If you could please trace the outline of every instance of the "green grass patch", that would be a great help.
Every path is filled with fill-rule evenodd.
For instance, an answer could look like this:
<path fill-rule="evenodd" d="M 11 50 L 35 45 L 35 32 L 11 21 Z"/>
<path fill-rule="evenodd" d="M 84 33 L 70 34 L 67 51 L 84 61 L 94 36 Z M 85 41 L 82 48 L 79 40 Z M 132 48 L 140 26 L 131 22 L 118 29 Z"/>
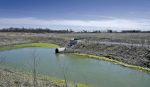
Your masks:
<path fill-rule="evenodd" d="M 45 43 L 26 43 L 24 44 L 17 44 L 14 46 L 19 47 L 36 47 L 49 48 L 55 48 L 59 47 L 59 46 L 55 44 Z"/>
<path fill-rule="evenodd" d="M 65 80 L 63 80 L 52 77 L 44 75 L 39 75 L 39 79 L 47 80 L 58 86 L 63 87 L 65 86 Z M 76 87 L 90 87 L 85 84 L 81 83 L 80 83 L 75 84 L 78 86 Z M 74 83 L 70 81 L 67 81 L 67 85 L 70 87 L 74 87 Z"/>
<path fill-rule="evenodd" d="M 77 83 L 77 87 L 89 87 L 86 85 L 81 83 Z"/>
<path fill-rule="evenodd" d="M 88 54 L 76 53 L 75 52 L 76 55 L 85 56 L 92 58 L 98 59 L 111 62 L 115 64 L 117 64 L 127 67 L 135 69 L 149 73 L 150 73 L 150 69 L 148 68 L 142 67 L 140 66 L 132 65 L 115 60 L 111 59 L 110 59 L 106 57 L 93 55 Z"/>

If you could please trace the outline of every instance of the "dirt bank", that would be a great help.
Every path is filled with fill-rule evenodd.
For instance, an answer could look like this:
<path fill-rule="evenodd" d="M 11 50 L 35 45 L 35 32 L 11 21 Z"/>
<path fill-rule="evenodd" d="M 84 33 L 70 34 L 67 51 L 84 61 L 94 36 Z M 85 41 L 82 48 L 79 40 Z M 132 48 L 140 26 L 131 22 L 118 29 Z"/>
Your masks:
<path fill-rule="evenodd" d="M 0 87 L 34 87 L 33 84 L 33 79 L 32 75 L 30 75 L 24 74 L 20 72 L 16 72 L 15 70 L 15 72 L 9 69 L 4 68 L 6 69 L 4 69 L 0 68 Z M 53 82 L 55 81 L 51 81 L 46 78 L 38 76 L 36 80 L 37 87 L 64 87 L 63 82 L 62 80 L 62 84 L 60 81 L 57 81 L 61 83 L 57 84 Z"/>
<path fill-rule="evenodd" d="M 145 33 L 124 33 L 126 34 L 118 33 L 103 33 L 99 34 L 89 33 L 78 33 L 80 34 L 74 33 L 59 34 L 55 33 L 38 33 L 40 34 L 32 33 L 0 33 L 0 46 L 8 45 L 10 44 L 23 43 L 40 42 L 53 43 L 62 46 L 67 46 L 71 38 L 78 38 L 84 41 L 84 43 L 80 43 L 70 49 L 70 47 L 68 52 L 75 52 L 91 54 L 98 55 L 102 55 L 107 57 L 113 59 L 129 64 L 141 66 L 150 68 L 150 49 L 149 47 L 139 46 L 133 46 L 113 44 L 106 44 L 92 43 L 88 43 L 96 40 L 97 42 L 102 41 L 105 39 L 105 41 L 109 40 L 110 43 L 110 41 L 115 42 L 121 42 L 125 43 L 126 41 L 130 41 L 126 43 L 135 43 L 141 44 L 137 42 L 147 41 L 147 43 L 144 42 L 144 44 L 148 44 L 149 46 L 149 38 L 150 34 L 149 33 L 143 34 Z M 120 39 L 119 40 L 119 41 L 116 40 Z"/>
<path fill-rule="evenodd" d="M 104 56 L 111 59 L 117 60 L 121 62 L 127 63 L 128 64 L 140 66 L 150 68 L 150 50 L 149 48 L 137 47 L 119 46 L 121 45 L 113 45 L 97 44 L 77 44 L 77 45 L 70 49 L 70 48 L 66 50 L 67 52 L 82 53 L 96 55 L 100 56 Z"/>

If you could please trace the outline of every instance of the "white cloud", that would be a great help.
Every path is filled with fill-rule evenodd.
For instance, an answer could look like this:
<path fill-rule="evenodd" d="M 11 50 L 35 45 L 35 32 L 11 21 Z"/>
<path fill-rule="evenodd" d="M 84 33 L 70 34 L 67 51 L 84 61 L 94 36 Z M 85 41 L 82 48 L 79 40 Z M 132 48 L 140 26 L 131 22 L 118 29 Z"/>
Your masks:
<path fill-rule="evenodd" d="M 133 20 L 121 19 L 115 18 L 117 19 L 97 20 L 45 20 L 29 17 L 25 18 L 0 18 L 0 25 L 1 29 L 3 27 L 45 27 L 52 28 L 50 27 L 54 28 L 54 26 L 60 26 L 60 30 L 61 28 L 61 26 L 65 26 L 65 28 L 68 27 L 66 28 L 71 28 L 79 26 L 84 28 L 85 27 L 96 28 L 94 27 L 100 28 L 104 27 L 106 28 L 123 29 L 135 29 L 150 30 L 150 20 L 146 19 Z"/>

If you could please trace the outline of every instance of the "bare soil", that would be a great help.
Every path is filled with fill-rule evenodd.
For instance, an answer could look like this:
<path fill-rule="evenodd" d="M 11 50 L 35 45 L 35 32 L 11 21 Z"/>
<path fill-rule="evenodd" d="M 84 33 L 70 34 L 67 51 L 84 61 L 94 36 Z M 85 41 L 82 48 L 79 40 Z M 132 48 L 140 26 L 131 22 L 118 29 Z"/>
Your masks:
<path fill-rule="evenodd" d="M 34 87 L 33 83 L 33 79 L 31 75 L 24 74 L 19 72 L 15 72 L 9 69 L 5 68 L 6 69 L 0 69 L 0 87 Z M 64 86 L 60 86 L 56 84 L 55 84 L 52 82 L 46 79 L 40 77 L 39 76 L 37 80 L 36 78 L 36 87 L 62 87 Z"/>
<path fill-rule="evenodd" d="M 74 52 L 91 54 L 103 56 L 120 61 L 126 63 L 140 66 L 150 68 L 150 37 L 150 33 L 67 33 L 63 34 L 51 33 L 11 33 L 13 32 L 7 33 L 9 32 L 6 33 L 2 32 L 4 33 L 0 33 L 0 48 L 5 47 L 7 47 L 14 44 L 24 43 L 41 42 L 51 43 L 59 45 L 65 47 L 63 46 L 67 47 L 70 39 L 75 38 L 77 38 L 81 40 L 81 42 L 76 45 L 72 47 L 68 47 L 66 52 Z M 0 87 L 31 87 L 33 86 L 32 77 L 26 76 L 24 74 L 13 72 L 8 70 L 4 70 L 0 69 Z M 39 79 L 38 80 L 39 87 L 59 87 L 58 85 L 54 84 L 53 85 L 50 81 Z M 119 43 L 121 44 L 108 44 L 104 43 L 100 44 L 99 42 L 110 42 Z M 133 44 L 140 44 L 140 46 L 128 45 L 124 45 L 121 43 Z M 149 46 L 144 46 L 147 45 Z"/>
<path fill-rule="evenodd" d="M 53 43 L 58 45 L 67 47 L 68 44 L 70 39 L 75 38 L 77 38 L 81 40 L 82 42 L 71 48 L 68 48 L 71 49 L 73 51 L 83 53 L 87 53 L 91 54 L 107 56 L 109 58 L 110 58 L 123 62 L 134 65 L 143 66 L 141 67 L 146 67 L 150 68 L 150 33 L 58 33 L 60 34 L 56 33 L 0 33 L 0 46 L 8 45 L 12 44 L 23 43 L 38 42 L 42 42 Z M 105 44 L 108 42 L 116 43 L 120 43 L 121 44 Z M 133 44 L 134 45 L 124 45 L 121 43 Z M 135 46 L 134 44 L 140 44 L 140 46 Z M 107 42 L 101 44 L 98 42 Z M 69 52 L 71 50 L 67 51 Z M 145 46 L 146 45 L 148 46 Z"/>

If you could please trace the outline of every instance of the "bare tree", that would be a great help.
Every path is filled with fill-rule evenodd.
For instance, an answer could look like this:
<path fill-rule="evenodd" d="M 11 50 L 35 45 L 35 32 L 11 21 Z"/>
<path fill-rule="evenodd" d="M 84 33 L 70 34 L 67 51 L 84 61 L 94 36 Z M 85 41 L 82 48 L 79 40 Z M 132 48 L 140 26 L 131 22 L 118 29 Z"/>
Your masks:
<path fill-rule="evenodd" d="M 34 86 L 32 87 L 38 87 L 39 85 L 37 80 L 38 70 L 37 69 L 40 63 L 39 64 L 40 59 L 38 54 L 39 54 L 37 50 L 38 49 L 35 49 L 31 50 L 31 59 L 30 59 L 24 62 L 26 63 L 22 66 L 29 69 L 30 69 L 32 74 L 32 80 L 33 78 L 32 82 L 34 83 L 30 83 Z M 28 82 L 28 81 L 27 80 L 27 82 Z"/>
<path fill-rule="evenodd" d="M 68 87 L 66 75 L 66 71 L 65 73 L 66 69 L 65 71 L 65 65 L 61 64 L 61 62 L 59 58 L 57 58 L 58 63 L 59 67 L 60 68 L 61 68 L 65 82 L 65 87 Z M 59 54 L 56 55 L 59 56 Z"/>
<path fill-rule="evenodd" d="M 36 71 L 37 65 L 37 59 L 36 50 L 33 50 L 32 56 L 33 58 L 33 66 L 32 64 L 33 68 L 32 72 L 33 74 L 33 86 L 36 87 L 37 87 L 37 69 Z"/>
<path fill-rule="evenodd" d="M 39 60 L 37 51 L 35 48 L 31 53 L 31 60 L 32 58 L 31 62 L 30 60 L 26 62 L 27 63 L 23 66 L 29 68 L 30 68 L 32 72 L 33 82 L 33 87 L 38 87 L 37 79 L 37 75 L 38 71 L 37 73 L 37 68 L 39 64 Z"/>

